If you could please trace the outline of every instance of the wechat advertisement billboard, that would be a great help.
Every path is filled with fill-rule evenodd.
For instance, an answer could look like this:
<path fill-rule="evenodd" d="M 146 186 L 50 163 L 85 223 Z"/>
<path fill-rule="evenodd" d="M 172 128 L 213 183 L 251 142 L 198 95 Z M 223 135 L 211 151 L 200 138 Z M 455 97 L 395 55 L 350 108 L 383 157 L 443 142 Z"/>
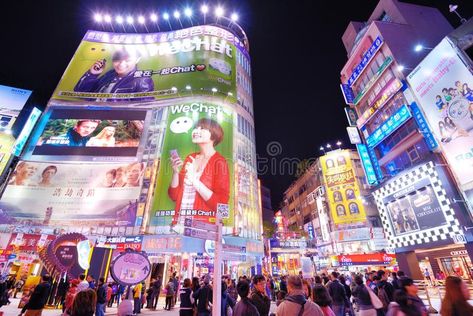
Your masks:
<path fill-rule="evenodd" d="M 124 34 L 93 31 L 88 31 L 79 46 L 54 93 L 52 98 L 73 101 L 104 102 L 144 102 L 167 98 L 196 95 L 227 95 L 230 101 L 236 101 L 236 57 L 242 52 L 246 54 L 239 41 L 230 33 L 217 27 L 205 25 L 167 33 L 133 34 Z"/>
<path fill-rule="evenodd" d="M 229 226 L 233 225 L 233 185 L 231 179 L 233 179 L 233 112 L 227 108 L 223 106 L 200 101 L 184 103 L 176 103 L 168 107 L 168 119 L 156 183 L 156 189 L 150 215 L 150 226 L 169 226 L 182 225 L 186 218 L 214 224 L 216 210 L 222 211 L 225 225 Z"/>

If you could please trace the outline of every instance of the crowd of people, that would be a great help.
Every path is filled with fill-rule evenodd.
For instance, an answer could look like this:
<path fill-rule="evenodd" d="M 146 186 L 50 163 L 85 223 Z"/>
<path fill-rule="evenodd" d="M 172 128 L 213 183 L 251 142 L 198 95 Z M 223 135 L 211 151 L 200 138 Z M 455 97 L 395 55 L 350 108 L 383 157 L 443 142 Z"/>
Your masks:
<path fill-rule="evenodd" d="M 275 316 L 270 312 L 272 300 L 276 305 L 276 316 L 428 316 L 428 311 L 422 300 L 418 295 L 418 288 L 412 279 L 404 275 L 403 271 L 393 272 L 380 270 L 357 274 L 353 273 L 344 275 L 334 271 L 328 275 L 323 273 L 312 278 L 304 278 L 302 274 L 275 278 L 256 275 L 251 278 L 243 276 L 236 280 L 224 276 L 221 282 L 221 316 Z M 54 300 L 56 306 L 62 307 L 63 316 L 104 316 L 107 308 L 117 304 L 119 316 L 140 315 L 142 308 L 156 310 L 161 292 L 165 294 L 165 310 L 172 310 L 180 301 L 179 316 L 212 316 L 213 292 L 214 280 L 208 275 L 201 277 L 186 278 L 181 282 L 175 272 L 166 283 L 160 276 L 151 279 L 147 289 L 144 282 L 130 286 L 120 285 L 114 282 L 106 283 L 103 277 L 97 281 L 91 276 L 82 275 L 65 283 L 67 287 L 58 288 L 57 292 L 65 293 Z M 444 316 L 454 316 L 473 315 L 473 306 L 468 303 L 470 296 L 469 290 L 464 280 L 456 276 L 448 276 L 445 280 L 446 292 L 442 301 L 440 313 Z M 52 285 L 50 276 L 44 275 L 40 284 L 29 290 L 29 295 L 23 295 L 24 305 L 19 316 L 39 316 L 51 296 Z M 0 293 L 17 293 L 25 282 L 14 282 L 2 280 L 0 284 Z M 8 295 L 1 295 L 0 300 L 1 305 L 9 304 Z"/>

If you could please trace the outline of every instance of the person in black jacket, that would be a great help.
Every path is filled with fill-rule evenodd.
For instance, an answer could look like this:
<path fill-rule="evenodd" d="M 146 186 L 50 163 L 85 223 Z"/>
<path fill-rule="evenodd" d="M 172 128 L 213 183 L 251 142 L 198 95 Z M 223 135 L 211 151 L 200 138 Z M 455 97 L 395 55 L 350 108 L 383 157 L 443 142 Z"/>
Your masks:
<path fill-rule="evenodd" d="M 240 280 L 237 285 L 237 290 L 239 295 L 241 299 L 235 306 L 233 312 L 233 316 L 260 316 L 260 315 L 255 305 L 248 299 L 249 289 L 249 283 L 245 280 Z"/>
<path fill-rule="evenodd" d="M 184 281 L 183 286 L 180 290 L 179 292 L 180 298 L 180 308 L 179 315 L 182 316 L 193 316 L 193 313 L 194 299 L 192 296 L 191 281 L 188 277 Z"/>
<path fill-rule="evenodd" d="M 211 308 L 209 303 L 213 302 L 212 301 L 212 296 L 213 294 L 211 286 L 209 285 L 210 281 L 210 277 L 211 276 L 207 275 L 204 277 L 204 286 L 203 286 L 193 293 L 193 298 L 197 300 L 197 305 L 198 315 L 201 316 L 209 316 L 211 312 Z"/>
<path fill-rule="evenodd" d="M 345 316 L 345 309 L 349 307 L 348 297 L 347 297 L 344 286 L 339 282 L 338 277 L 338 273 L 334 271 L 331 274 L 331 282 L 328 283 L 328 290 L 333 302 L 332 305 L 332 309 L 336 316 Z"/>
<path fill-rule="evenodd" d="M 106 300 L 107 291 L 107 287 L 105 284 L 105 280 L 102 276 L 100 279 L 99 277 L 99 283 L 97 289 L 97 294 L 96 311 L 95 315 L 98 316 L 104 316 L 105 314 L 105 306 L 107 299 Z"/>
<path fill-rule="evenodd" d="M 36 286 L 34 291 L 32 294 L 28 303 L 28 308 L 25 315 L 29 315 L 30 313 L 34 315 L 41 315 L 41 311 L 42 311 L 46 303 L 48 298 L 51 285 L 49 281 L 51 277 L 47 274 L 42 276 L 42 282 Z"/>
<path fill-rule="evenodd" d="M 266 294 L 266 281 L 264 275 L 255 275 L 253 278 L 253 289 L 251 293 L 251 297 L 250 298 L 252 302 L 258 310 L 260 316 L 268 316 L 270 308 L 271 302 L 269 298 Z"/>
<path fill-rule="evenodd" d="M 394 290 L 395 292 L 393 285 L 387 281 L 387 275 L 384 270 L 379 270 L 377 273 L 379 280 L 377 284 L 377 294 L 380 300 L 382 301 L 383 305 L 383 311 L 386 313 L 388 309 L 389 304 L 394 300 Z"/>

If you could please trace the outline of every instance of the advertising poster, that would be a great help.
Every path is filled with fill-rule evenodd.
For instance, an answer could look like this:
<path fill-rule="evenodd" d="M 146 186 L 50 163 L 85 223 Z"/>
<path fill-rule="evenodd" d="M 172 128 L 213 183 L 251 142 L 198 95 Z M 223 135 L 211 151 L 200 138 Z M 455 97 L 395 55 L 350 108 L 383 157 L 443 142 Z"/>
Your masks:
<path fill-rule="evenodd" d="M 145 253 L 132 251 L 128 251 L 123 253 L 117 257 L 113 260 L 110 268 L 110 272 L 113 279 L 118 283 L 124 285 L 132 285 L 140 283 L 145 280 L 149 275 L 151 271 L 151 265 Z"/>
<path fill-rule="evenodd" d="M 423 178 L 412 185 L 404 189 L 384 198 L 384 202 L 394 231 L 395 236 L 428 229 L 441 226 L 447 224 L 447 221 L 430 182 L 429 178 Z"/>
<path fill-rule="evenodd" d="M 17 117 L 24 106 L 28 100 L 32 93 L 32 91 L 8 86 L 0 85 L 0 114 L 9 116 L 13 117 Z M 6 121 L 2 119 L 0 122 L 0 126 L 4 126 L 2 123 Z"/>
<path fill-rule="evenodd" d="M 366 220 L 366 216 L 364 207 L 361 201 L 359 186 L 357 182 L 355 174 L 350 157 L 350 152 L 347 150 L 337 150 L 328 153 L 320 158 L 320 160 L 327 190 L 332 217 L 335 224 L 341 224 L 353 222 L 358 222 Z"/>
<path fill-rule="evenodd" d="M 99 102 L 141 102 L 192 94 L 193 93 L 212 95 L 216 93 L 229 97 L 231 101 L 236 101 L 236 51 L 239 43 L 231 33 L 218 27 L 205 25 L 166 33 L 132 34 L 125 34 L 88 31 L 83 39 L 57 87 L 53 95 L 53 99 Z M 191 89 L 185 87 L 190 85 Z"/>
<path fill-rule="evenodd" d="M 230 110 L 219 105 L 202 102 L 177 103 L 168 108 L 168 122 L 164 141 L 155 194 L 150 215 L 150 226 L 165 226 L 183 224 L 185 217 L 209 223 L 215 223 L 215 211 L 220 211 L 225 224 L 231 226 L 233 222 L 233 185 L 231 179 L 233 179 L 233 114 Z"/>
<path fill-rule="evenodd" d="M 33 158 L 37 160 L 67 160 L 71 159 L 82 160 L 89 160 L 93 157 L 136 157 L 143 132 L 147 110 L 100 110 L 84 107 L 78 108 L 53 108 L 45 115 L 30 144 L 29 152 L 25 158 Z"/>
<path fill-rule="evenodd" d="M 0 207 L 3 211 L 0 224 L 11 224 L 17 227 L 22 225 L 35 227 L 56 227 L 60 229 L 79 229 L 83 226 L 91 227 L 104 226 L 134 226 L 144 167 L 142 163 L 116 164 L 67 164 L 21 161 L 16 167 L 0 201 Z"/>
<path fill-rule="evenodd" d="M 445 39 L 408 75 L 408 81 L 419 103 L 434 134 L 439 141 L 451 168 L 459 181 L 460 185 L 464 186 L 473 181 L 473 80 L 473 76 L 452 47 L 449 40 Z"/>
<path fill-rule="evenodd" d="M 0 174 L 2 174 L 10 159 L 15 139 L 11 134 L 8 134 L 0 133 Z"/>

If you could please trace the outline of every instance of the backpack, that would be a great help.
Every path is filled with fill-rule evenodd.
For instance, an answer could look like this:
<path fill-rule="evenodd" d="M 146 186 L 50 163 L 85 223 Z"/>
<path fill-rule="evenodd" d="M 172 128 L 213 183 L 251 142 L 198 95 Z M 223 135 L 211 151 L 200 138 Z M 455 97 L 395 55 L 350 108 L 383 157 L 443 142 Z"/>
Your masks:
<path fill-rule="evenodd" d="M 390 303 L 390 301 L 385 289 L 383 288 L 385 287 L 382 287 L 378 288 L 378 297 L 382 303 L 383 305 L 383 309 L 386 311 Z"/>

